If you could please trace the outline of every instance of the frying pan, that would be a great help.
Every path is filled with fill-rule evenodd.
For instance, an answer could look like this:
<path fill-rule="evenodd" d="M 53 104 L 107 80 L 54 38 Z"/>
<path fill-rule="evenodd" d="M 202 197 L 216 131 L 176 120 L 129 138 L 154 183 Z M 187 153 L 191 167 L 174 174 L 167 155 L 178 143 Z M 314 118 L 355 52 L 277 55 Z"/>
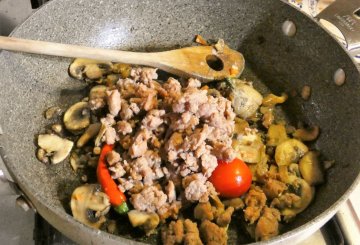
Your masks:
<path fill-rule="evenodd" d="M 360 143 L 360 76 L 357 67 L 341 45 L 314 20 L 281 1 L 267 0 L 230 0 L 226 1 L 200 0 L 154 0 L 150 1 L 114 0 L 103 1 L 99 0 L 53 0 L 35 13 L 12 33 L 15 37 L 137 51 L 157 51 L 192 45 L 193 34 L 199 34 L 209 39 L 223 38 L 233 48 L 243 53 L 246 60 L 246 67 L 243 77 L 255 82 L 255 87 L 278 94 L 295 90 L 300 91 L 304 85 L 312 86 L 311 100 L 303 101 L 299 96 L 291 97 L 284 106 L 289 121 L 295 125 L 299 121 L 312 125 L 320 125 L 321 135 L 312 148 L 321 149 L 323 159 L 335 160 L 335 165 L 327 172 L 326 183 L 318 187 L 314 202 L 291 223 L 283 226 L 283 234 L 263 243 L 282 243 L 299 241 L 321 227 L 335 212 L 359 181 L 360 159 L 359 147 Z M 139 242 L 154 242 L 154 240 L 129 241 L 127 236 L 116 236 L 87 227 L 74 220 L 69 213 L 69 198 L 74 188 L 82 183 L 66 162 L 56 165 L 46 166 L 35 159 L 35 135 L 50 122 L 43 119 L 42 112 L 54 104 L 66 108 L 83 96 L 85 84 L 72 79 L 66 74 L 70 59 L 6 52 L 0 53 L 0 123 L 3 132 L 0 136 L 1 155 L 12 176 L 24 194 L 44 218 L 68 237 L 82 244 L 135 244 Z M 339 21 L 342 30 L 346 27 L 351 34 L 347 41 L 350 46 L 355 44 L 357 21 L 352 13 L 333 6 L 322 17 Z M 230 238 L 229 243 L 248 242 L 241 231 L 235 228 L 229 230 Z M 346 74 L 346 81 L 341 87 L 333 82 L 334 73 L 340 69 Z M 295 35 L 285 35 L 282 30 L 283 24 L 287 19 L 296 26 Z M 337 7 L 351 6 L 360 7 L 359 1 L 343 1 Z"/>

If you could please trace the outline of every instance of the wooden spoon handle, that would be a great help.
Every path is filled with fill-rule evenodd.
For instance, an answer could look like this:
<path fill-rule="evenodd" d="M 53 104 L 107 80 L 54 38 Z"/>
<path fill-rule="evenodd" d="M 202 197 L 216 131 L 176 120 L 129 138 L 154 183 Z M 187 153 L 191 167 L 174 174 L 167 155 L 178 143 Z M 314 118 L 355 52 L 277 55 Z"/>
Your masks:
<path fill-rule="evenodd" d="M 16 38 L 12 37 L 8 37 L 0 36 L 0 49 L 30 53 L 64 57 L 77 58 L 85 58 L 92 59 L 126 63 L 140 65 L 145 65 L 156 66 L 156 61 L 154 65 L 154 55 L 157 53 L 151 53 L 131 52 L 107 49 L 87 47 L 78 45 L 74 45 L 39 41 Z"/>
<path fill-rule="evenodd" d="M 243 70 L 245 61 L 243 57 L 240 53 L 225 46 L 223 52 L 213 54 L 215 49 L 211 46 L 203 46 L 189 47 L 173 50 L 153 53 L 130 52 L 117 50 L 96 48 L 82 46 L 30 40 L 11 37 L 6 37 L 0 36 L 0 49 L 55 56 L 101 60 L 147 66 L 156 67 L 173 74 L 180 76 L 197 78 L 203 81 L 220 80 L 231 76 L 238 77 Z M 215 57 L 220 65 L 216 67 L 212 67 L 208 64 L 212 62 L 208 60 L 209 56 L 211 59 Z"/>

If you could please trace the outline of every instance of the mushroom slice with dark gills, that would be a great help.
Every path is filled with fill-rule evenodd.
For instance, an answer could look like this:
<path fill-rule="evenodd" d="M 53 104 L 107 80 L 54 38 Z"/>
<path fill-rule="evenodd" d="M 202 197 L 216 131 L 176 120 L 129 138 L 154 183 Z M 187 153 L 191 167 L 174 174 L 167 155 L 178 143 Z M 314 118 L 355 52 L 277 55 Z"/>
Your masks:
<path fill-rule="evenodd" d="M 298 178 L 299 179 L 295 180 L 291 186 L 289 186 L 289 189 L 294 189 L 294 194 L 295 194 L 301 198 L 296 199 L 292 202 L 291 207 L 285 207 L 279 208 L 280 212 L 283 217 L 284 221 L 289 221 L 294 218 L 297 214 L 305 210 L 309 205 L 313 199 L 315 194 L 315 188 L 310 186 L 304 179 Z"/>
<path fill-rule="evenodd" d="M 79 58 L 76 58 L 71 64 L 69 68 L 69 73 L 71 77 L 81 80 L 88 79 L 92 80 L 96 80 L 101 78 L 105 75 L 109 74 L 112 71 L 113 65 L 111 62 L 95 60 Z"/>
<path fill-rule="evenodd" d="M 245 119 L 250 117 L 254 115 L 262 103 L 263 98 L 261 94 L 256 90 L 252 87 L 251 83 L 246 82 L 238 79 L 229 79 L 228 81 L 232 87 L 232 91 L 230 95 L 231 101 L 234 108 L 235 113 L 241 118 Z"/>
<path fill-rule="evenodd" d="M 99 228 L 106 220 L 105 216 L 108 212 L 111 206 L 108 196 L 104 193 L 100 191 L 100 186 L 96 184 L 86 184 L 75 189 L 71 197 L 71 202 L 70 202 L 72 213 L 75 219 L 84 224 L 91 227 L 95 228 Z"/>
<path fill-rule="evenodd" d="M 65 112 L 63 120 L 64 123 L 66 128 L 67 129 L 73 133 L 84 129 L 90 125 L 90 114 L 89 107 L 87 102 L 78 102 L 73 105 Z"/>

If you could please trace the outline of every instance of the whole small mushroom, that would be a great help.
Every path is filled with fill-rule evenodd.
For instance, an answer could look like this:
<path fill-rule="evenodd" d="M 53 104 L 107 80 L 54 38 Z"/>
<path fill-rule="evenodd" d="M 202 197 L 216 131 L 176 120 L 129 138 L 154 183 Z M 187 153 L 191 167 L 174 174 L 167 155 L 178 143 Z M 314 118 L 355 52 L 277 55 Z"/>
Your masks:
<path fill-rule="evenodd" d="M 88 226 L 95 228 L 99 228 L 106 220 L 105 215 L 109 212 L 111 205 L 108 196 L 104 193 L 100 191 L 100 186 L 96 184 L 86 184 L 77 188 L 76 188 L 72 194 L 70 204 L 73 216 L 77 220 L 82 223 Z"/>

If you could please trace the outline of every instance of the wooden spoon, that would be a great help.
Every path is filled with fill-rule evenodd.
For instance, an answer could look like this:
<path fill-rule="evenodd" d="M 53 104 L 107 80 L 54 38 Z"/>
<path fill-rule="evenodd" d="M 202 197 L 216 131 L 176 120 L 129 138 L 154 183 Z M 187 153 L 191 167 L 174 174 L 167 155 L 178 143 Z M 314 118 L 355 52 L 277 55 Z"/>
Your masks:
<path fill-rule="evenodd" d="M 180 76 L 197 78 L 204 82 L 215 80 L 220 80 L 229 77 L 239 77 L 243 70 L 245 61 L 241 53 L 231 49 L 225 45 L 222 52 L 217 52 L 213 46 L 202 46 L 188 47 L 175 50 L 160 52 L 149 53 L 133 52 L 105 49 L 81 46 L 48 42 L 29 40 L 10 37 L 6 37 L 0 36 L 0 49 L 30 53 L 57 56 L 77 58 L 84 58 L 132 64 L 149 66 L 159 68 L 167 72 Z"/>

